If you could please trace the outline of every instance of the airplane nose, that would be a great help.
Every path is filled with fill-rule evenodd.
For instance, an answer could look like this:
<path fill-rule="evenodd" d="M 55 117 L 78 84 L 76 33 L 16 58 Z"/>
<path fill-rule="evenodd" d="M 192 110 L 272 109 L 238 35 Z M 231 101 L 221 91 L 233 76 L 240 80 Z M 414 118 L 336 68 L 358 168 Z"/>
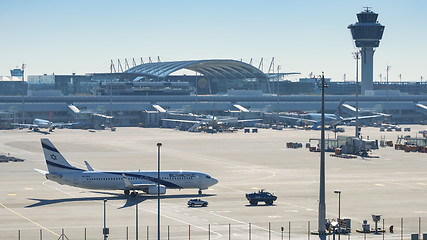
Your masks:
<path fill-rule="evenodd" d="M 214 185 L 218 183 L 218 180 L 214 178 L 210 178 L 212 179 L 212 185 Z"/>

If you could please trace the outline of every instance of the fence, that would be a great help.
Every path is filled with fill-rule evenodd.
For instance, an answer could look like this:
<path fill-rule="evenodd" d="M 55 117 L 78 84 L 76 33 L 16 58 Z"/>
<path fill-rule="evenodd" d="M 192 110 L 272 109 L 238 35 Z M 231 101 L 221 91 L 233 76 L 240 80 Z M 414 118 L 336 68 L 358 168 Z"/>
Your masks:
<path fill-rule="evenodd" d="M 225 239 L 223 240 L 239 239 L 258 240 L 256 239 L 271 240 L 275 239 L 278 240 L 302 239 L 311 240 L 320 238 L 312 233 L 318 229 L 316 220 L 306 222 L 282 222 L 260 223 L 230 224 L 182 225 L 165 225 L 161 226 L 161 239 Z M 352 221 L 352 228 L 350 233 L 338 235 L 338 231 L 329 231 L 326 237 L 327 240 L 337 240 L 364 239 L 375 240 L 394 239 L 399 240 L 410 239 L 414 239 L 412 234 L 419 234 L 417 239 L 422 240 L 425 233 L 424 240 L 427 240 L 427 228 L 422 227 L 423 218 L 397 218 L 395 219 L 381 219 L 378 223 L 379 232 L 374 233 L 375 223 L 371 220 L 369 221 L 371 233 L 361 232 L 362 228 L 362 222 Z M 86 240 L 103 239 L 103 231 L 102 226 L 89 228 L 81 227 L 54 228 L 44 229 L 2 229 L 0 224 L 0 239 L 35 240 Z M 109 232 L 108 239 L 121 240 L 135 239 L 138 234 L 138 240 L 142 240 L 157 239 L 157 225 L 150 225 L 148 226 L 139 226 L 137 234 L 135 226 L 109 226 Z"/>

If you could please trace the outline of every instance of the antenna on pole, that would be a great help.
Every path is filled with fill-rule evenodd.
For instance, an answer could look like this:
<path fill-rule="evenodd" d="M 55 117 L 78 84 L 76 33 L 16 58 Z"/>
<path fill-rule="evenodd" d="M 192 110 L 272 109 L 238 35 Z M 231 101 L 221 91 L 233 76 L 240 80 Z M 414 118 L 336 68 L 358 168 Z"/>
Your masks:
<path fill-rule="evenodd" d="M 249 64 L 250 65 L 252 65 L 252 61 L 253 59 L 251 57 Z"/>
<path fill-rule="evenodd" d="M 141 64 L 144 64 L 143 58 L 141 56 L 140 59 Z"/>
<path fill-rule="evenodd" d="M 158 57 L 157 60 L 158 58 L 158 63 L 162 63 L 161 62 L 159 55 Z"/>
<path fill-rule="evenodd" d="M 135 67 L 137 65 L 135 60 L 136 59 L 132 58 L 133 62 L 133 67 Z"/>
<path fill-rule="evenodd" d="M 149 57 L 149 63 L 152 63 L 151 57 Z"/>

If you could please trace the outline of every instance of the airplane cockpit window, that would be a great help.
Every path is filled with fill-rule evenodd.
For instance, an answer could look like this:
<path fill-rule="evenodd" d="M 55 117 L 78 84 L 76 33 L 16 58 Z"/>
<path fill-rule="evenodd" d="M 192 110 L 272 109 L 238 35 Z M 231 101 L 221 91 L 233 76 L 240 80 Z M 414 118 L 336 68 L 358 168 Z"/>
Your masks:
<path fill-rule="evenodd" d="M 206 178 L 210 179 L 211 177 L 208 175 L 206 175 Z"/>

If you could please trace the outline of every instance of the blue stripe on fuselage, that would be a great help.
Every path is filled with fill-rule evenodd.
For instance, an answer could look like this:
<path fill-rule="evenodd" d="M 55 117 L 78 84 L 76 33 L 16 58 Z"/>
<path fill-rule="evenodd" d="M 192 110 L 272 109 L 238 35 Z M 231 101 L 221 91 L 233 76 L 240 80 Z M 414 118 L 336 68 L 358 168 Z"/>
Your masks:
<path fill-rule="evenodd" d="M 129 173 L 123 172 L 124 173 L 114 172 L 104 172 L 106 173 L 118 175 L 122 176 L 122 174 L 124 174 L 128 177 L 136 177 L 153 182 L 153 183 L 157 183 L 157 178 L 147 176 L 133 173 Z M 165 186 L 168 188 L 182 189 L 182 187 L 173 183 L 160 179 L 160 184 Z"/>
<path fill-rule="evenodd" d="M 85 170 L 77 168 L 70 166 L 66 166 L 53 162 L 46 160 L 47 164 L 52 166 L 54 167 L 61 168 L 69 170 L 86 171 Z"/>
<path fill-rule="evenodd" d="M 42 147 L 47 149 L 51 151 L 59 153 L 59 151 L 54 147 L 52 147 L 44 143 L 42 143 Z"/>

